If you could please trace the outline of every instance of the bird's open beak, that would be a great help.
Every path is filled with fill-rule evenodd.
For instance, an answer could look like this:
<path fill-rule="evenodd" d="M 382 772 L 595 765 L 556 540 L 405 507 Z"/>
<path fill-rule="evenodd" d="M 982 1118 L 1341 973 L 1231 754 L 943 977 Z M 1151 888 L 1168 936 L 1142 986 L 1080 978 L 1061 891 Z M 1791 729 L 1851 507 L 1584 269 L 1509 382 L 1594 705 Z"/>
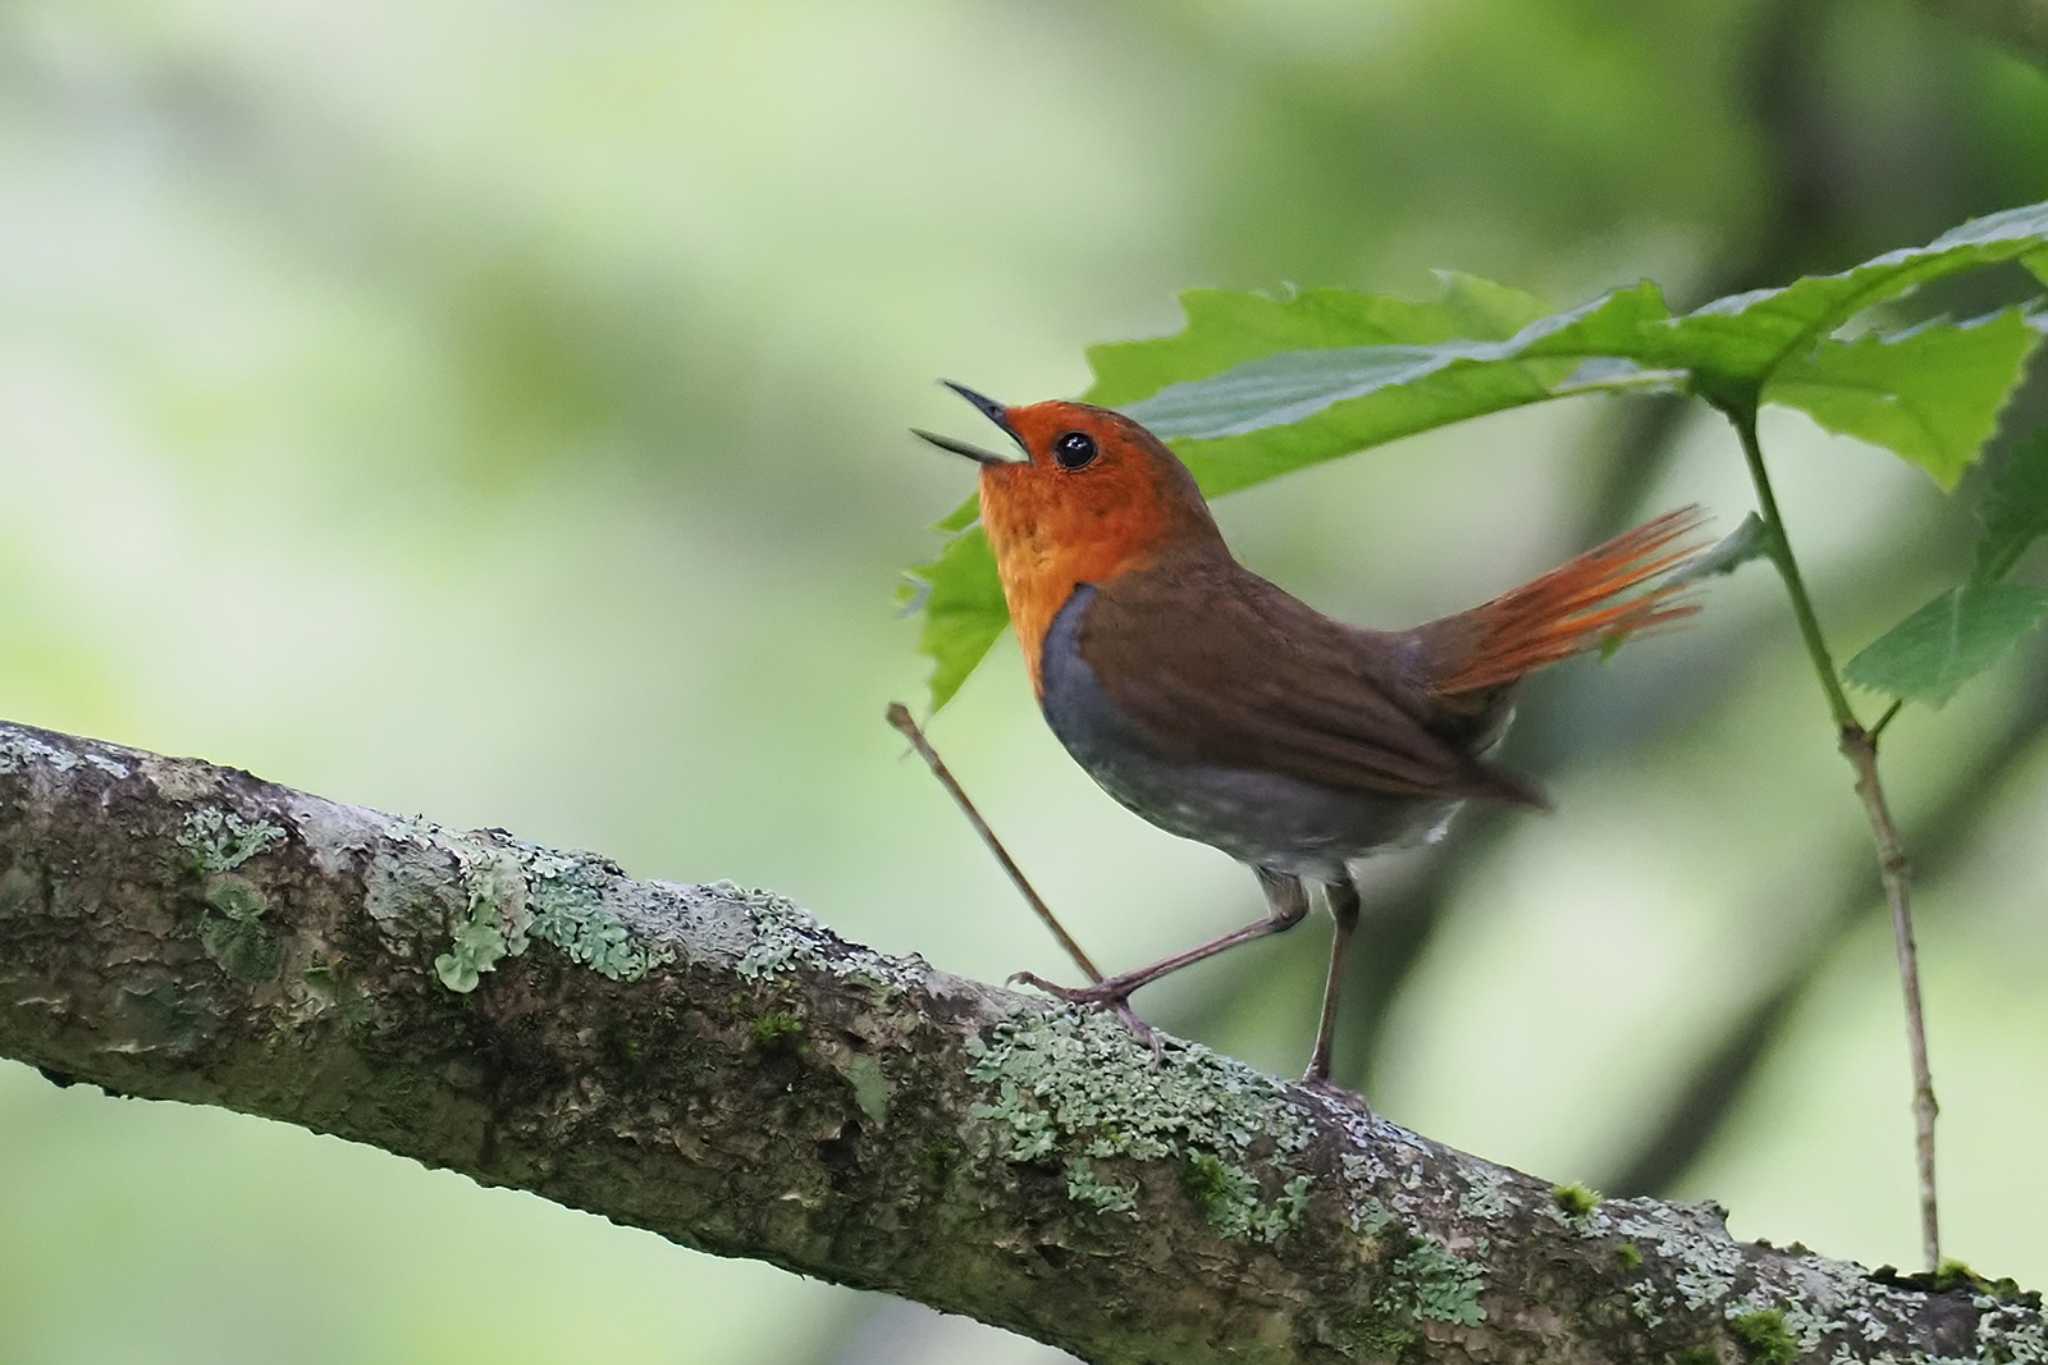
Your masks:
<path fill-rule="evenodd" d="M 942 379 L 942 384 L 961 396 L 1024 448 L 1023 440 L 1010 424 L 1003 405 L 963 385 Z M 990 466 L 1012 463 L 1008 458 L 974 445 L 913 427 L 912 433 L 934 446 Z"/>

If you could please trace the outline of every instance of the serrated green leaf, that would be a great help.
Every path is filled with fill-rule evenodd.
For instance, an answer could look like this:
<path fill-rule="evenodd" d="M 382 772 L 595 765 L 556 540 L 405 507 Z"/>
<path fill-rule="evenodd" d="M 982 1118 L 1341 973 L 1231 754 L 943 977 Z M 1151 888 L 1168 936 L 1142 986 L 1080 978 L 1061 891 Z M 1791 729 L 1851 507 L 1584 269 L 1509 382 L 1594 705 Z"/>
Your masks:
<path fill-rule="evenodd" d="M 1932 280 L 1986 266 L 2028 257 L 2048 248 L 2048 202 L 2007 210 L 1962 224 L 1924 246 L 1896 249 L 1839 274 L 1804 277 L 1782 288 L 1757 290 L 1716 300 L 1686 315 L 1680 330 L 1688 335 L 1674 344 L 1695 355 L 1693 360 L 1669 359 L 1665 363 L 1685 364 L 1701 372 L 1703 392 L 1722 384 L 1763 383 L 1787 361 L 1858 314 Z"/>
<path fill-rule="evenodd" d="M 1180 332 L 1166 337 L 1091 346 L 1086 354 L 1096 379 L 1083 400 L 1114 408 L 1172 385 L 1221 373 L 1249 361 L 1279 353 L 1376 345 L 1425 344 L 1462 339 L 1505 340 L 1549 311 L 1535 296 L 1475 276 L 1440 271 L 1440 291 L 1434 299 L 1416 301 L 1339 289 L 1316 289 L 1283 298 L 1215 290 L 1190 290 L 1179 297 L 1187 322 Z"/>
<path fill-rule="evenodd" d="M 1787 361 L 1764 390 L 1767 400 L 1800 408 L 1826 429 L 1887 448 L 1927 471 L 1944 490 L 1951 490 L 1996 429 L 1999 412 L 2041 337 L 2017 308 L 1963 325 L 1931 324 L 1893 335 L 1872 334 L 1846 341 L 1826 340 Z"/>
<path fill-rule="evenodd" d="M 928 682 L 934 711 L 944 707 L 1007 626 L 1008 615 L 992 553 L 984 534 L 978 527 L 958 535 L 944 547 L 937 560 L 913 568 L 912 575 L 928 588 L 924 601 L 924 623 L 917 648 L 935 662 Z"/>
<path fill-rule="evenodd" d="M 1996 471 L 1984 496 L 1980 512 L 1986 529 L 1976 549 L 1972 580 L 1981 583 L 1995 582 L 2007 574 L 2036 539 L 2048 533 L 2048 430 L 2043 430 L 2017 446 L 2003 466 Z"/>
<path fill-rule="evenodd" d="M 1855 315 L 1932 279 L 2015 259 L 2040 273 L 2048 255 L 2048 203 L 1975 219 L 1923 246 L 1892 251 L 1847 271 L 1728 297 L 1675 317 L 1653 283 L 1620 290 L 1564 313 L 1542 318 L 1530 296 L 1470 276 L 1446 276 L 1439 297 L 1419 302 L 1324 289 L 1282 299 L 1200 290 L 1183 297 L 1189 324 L 1176 336 L 1090 349 L 1097 377 L 1087 399 L 1122 409 L 1172 443 L 1211 497 L 1405 435 L 1507 408 L 1579 394 L 1688 389 L 1726 407 L 1776 401 L 1806 410 L 1825 426 L 1887 445 L 1949 487 L 1973 459 L 2038 335 L 2013 313 L 1971 327 L 1934 326 L 1896 337 L 1840 340 L 1832 335 Z M 1001 631 L 1003 609 L 985 544 L 964 537 L 919 573 L 932 585 L 928 609 L 946 613 L 943 623 L 929 622 L 920 647 L 936 658 L 932 696 L 942 706 Z M 947 521 L 966 526 L 971 503 Z"/>
<path fill-rule="evenodd" d="M 1974 583 L 1942 593 L 1864 649 L 1844 668 L 1844 678 L 1857 686 L 1938 707 L 1946 703 L 1964 683 L 2003 657 L 2028 632 L 2048 616 L 2048 590 L 2006 583 Z"/>
<path fill-rule="evenodd" d="M 1174 385 L 1121 409 L 1174 445 L 1211 497 L 1385 441 L 1497 410 L 1579 393 L 1668 389 L 1681 376 L 1641 366 L 1623 355 L 1671 317 L 1656 286 L 1644 283 L 1526 326 L 1507 339 L 1415 343 L 1372 340 L 1362 345 L 1282 352 L 1242 364 L 1210 378 Z"/>

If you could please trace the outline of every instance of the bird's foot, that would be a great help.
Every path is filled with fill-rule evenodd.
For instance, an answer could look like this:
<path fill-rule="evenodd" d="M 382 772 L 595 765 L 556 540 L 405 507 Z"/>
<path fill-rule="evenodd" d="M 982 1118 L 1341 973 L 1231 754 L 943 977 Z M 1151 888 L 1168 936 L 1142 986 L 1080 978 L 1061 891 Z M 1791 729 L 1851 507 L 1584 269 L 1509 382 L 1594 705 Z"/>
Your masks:
<path fill-rule="evenodd" d="M 1368 1116 L 1373 1112 L 1362 1093 L 1341 1086 L 1330 1080 L 1327 1074 L 1320 1074 L 1312 1069 L 1297 1082 L 1303 1089 L 1357 1110 Z"/>
<path fill-rule="evenodd" d="M 1080 1007 L 1111 1010 L 1129 1031 L 1151 1049 L 1153 1066 L 1159 1066 L 1164 1060 L 1164 1043 L 1160 1035 L 1134 1012 L 1129 1003 L 1132 987 L 1114 978 L 1083 988 L 1061 986 L 1027 971 L 1019 971 L 1008 978 L 1008 984 L 1027 984 L 1066 1003 Z"/>

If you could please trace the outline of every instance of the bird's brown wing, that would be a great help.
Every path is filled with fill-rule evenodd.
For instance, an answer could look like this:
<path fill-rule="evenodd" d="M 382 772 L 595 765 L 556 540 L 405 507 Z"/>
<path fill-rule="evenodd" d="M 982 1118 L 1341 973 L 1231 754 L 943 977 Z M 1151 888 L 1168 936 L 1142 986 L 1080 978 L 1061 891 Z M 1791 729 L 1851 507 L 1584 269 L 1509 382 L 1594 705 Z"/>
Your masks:
<path fill-rule="evenodd" d="M 1480 761 L 1458 742 L 1456 717 L 1437 717 L 1428 691 L 1405 676 L 1414 637 L 1363 631 L 1332 620 L 1231 561 L 1205 558 L 1175 560 L 1098 585 L 1080 634 L 1079 651 L 1110 698 L 1172 759 L 1275 772 L 1344 792 L 1419 797 L 1489 797 L 1531 804 L 1542 799 L 1529 785 Z"/>

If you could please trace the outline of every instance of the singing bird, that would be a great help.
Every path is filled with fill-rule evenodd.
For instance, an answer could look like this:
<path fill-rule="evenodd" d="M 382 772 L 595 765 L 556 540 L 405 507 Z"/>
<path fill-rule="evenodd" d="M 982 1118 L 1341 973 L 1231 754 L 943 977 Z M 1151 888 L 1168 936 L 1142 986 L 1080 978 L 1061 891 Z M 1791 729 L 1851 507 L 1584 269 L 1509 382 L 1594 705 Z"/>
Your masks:
<path fill-rule="evenodd" d="M 980 514 L 1043 717 L 1071 755 L 1118 802 L 1160 828 L 1218 848 L 1251 868 L 1264 892 L 1268 913 L 1248 926 L 1084 988 L 1062 987 L 1026 972 L 1013 977 L 1075 1004 L 1111 1008 L 1158 1052 L 1158 1042 L 1128 1004 L 1133 991 L 1176 970 L 1302 922 L 1315 884 L 1336 923 L 1327 980 L 1305 1084 L 1327 1089 L 1343 959 L 1361 910 L 1353 866 L 1378 851 L 1436 839 L 1465 800 L 1545 807 L 1537 785 L 1488 761 L 1510 720 L 1514 685 L 1528 673 L 1619 637 L 1670 623 L 1694 609 L 1657 580 L 1694 551 L 1683 543 L 1702 520 L 1697 507 L 1664 515 L 1480 606 L 1403 631 L 1364 630 L 1326 616 L 1237 563 L 1186 465 L 1136 421 L 1104 408 L 1059 400 L 1011 408 L 944 380 L 1021 448 L 1021 460 L 923 430 L 914 435 L 980 463 Z"/>

